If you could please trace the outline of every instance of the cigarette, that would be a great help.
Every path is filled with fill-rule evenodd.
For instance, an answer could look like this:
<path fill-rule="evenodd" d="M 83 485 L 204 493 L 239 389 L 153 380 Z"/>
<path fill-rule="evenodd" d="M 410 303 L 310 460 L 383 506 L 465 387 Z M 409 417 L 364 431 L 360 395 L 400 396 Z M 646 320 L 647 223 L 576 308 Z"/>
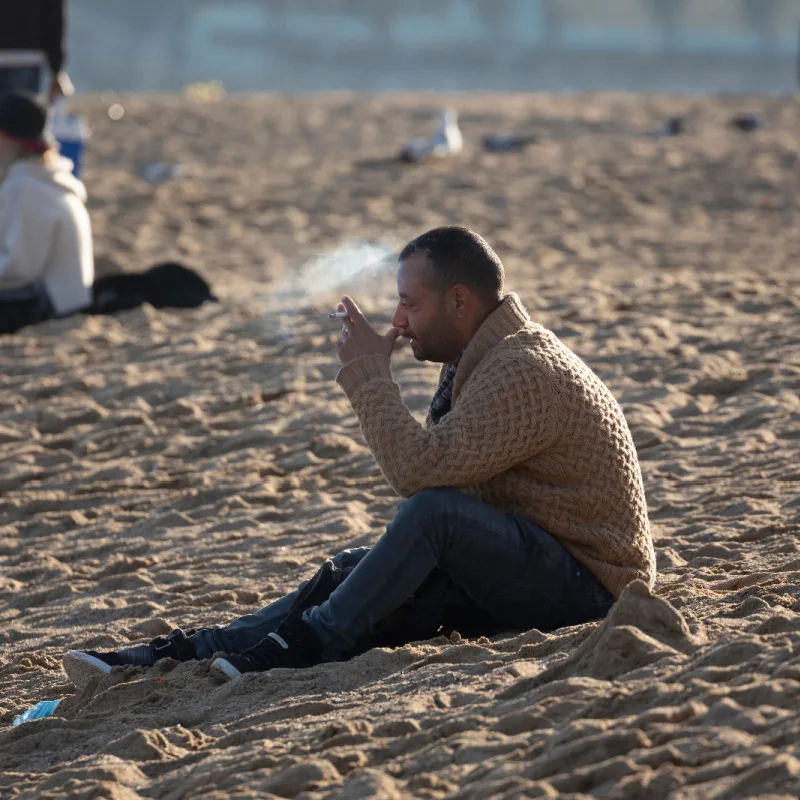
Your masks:
<path fill-rule="evenodd" d="M 336 311 L 338 312 L 331 312 L 327 315 L 332 319 L 337 318 L 345 318 L 349 316 L 349 312 L 340 312 Z"/>

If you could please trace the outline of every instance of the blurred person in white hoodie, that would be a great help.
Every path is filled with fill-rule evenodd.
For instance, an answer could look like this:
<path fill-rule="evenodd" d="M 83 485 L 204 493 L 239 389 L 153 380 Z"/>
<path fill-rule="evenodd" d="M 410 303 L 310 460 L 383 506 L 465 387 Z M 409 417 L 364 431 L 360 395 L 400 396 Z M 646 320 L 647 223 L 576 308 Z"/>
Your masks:
<path fill-rule="evenodd" d="M 11 93 L 0 100 L 0 247 L 0 333 L 11 333 L 26 325 L 72 314 L 89 306 L 91 302 L 94 267 L 91 225 L 85 205 L 86 191 L 83 183 L 72 175 L 72 162 L 58 154 L 55 142 L 47 131 L 47 109 L 33 94 Z"/>

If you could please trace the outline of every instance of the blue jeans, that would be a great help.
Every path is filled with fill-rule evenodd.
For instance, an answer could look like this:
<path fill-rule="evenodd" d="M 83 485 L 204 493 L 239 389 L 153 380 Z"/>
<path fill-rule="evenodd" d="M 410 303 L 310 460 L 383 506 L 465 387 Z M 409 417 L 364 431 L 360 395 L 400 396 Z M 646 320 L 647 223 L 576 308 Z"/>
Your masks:
<path fill-rule="evenodd" d="M 7 94 L 13 92 L 25 91 L 37 94 L 42 90 L 42 77 L 43 69 L 37 65 L 32 67 L 0 67 L 0 99 Z"/>
<path fill-rule="evenodd" d="M 534 628 L 547 631 L 604 617 L 613 603 L 613 595 L 551 535 L 521 516 L 508 514 L 453 489 L 424 490 L 401 503 L 398 512 L 374 547 L 341 552 L 334 560 L 347 574 L 328 599 L 302 614 L 321 641 L 326 660 L 340 659 L 386 639 L 380 635 L 387 622 L 402 616 L 402 625 L 388 626 L 395 639 L 407 630 L 406 642 L 435 634 L 437 627 L 456 622 L 459 632 L 475 635 Z M 192 638 L 199 658 L 209 658 L 215 651 L 240 653 L 274 631 L 287 615 L 301 588 L 251 615 L 234 620 L 229 626 L 199 630 Z M 410 620 L 418 623 L 404 628 Z"/>
<path fill-rule="evenodd" d="M 7 290 L 0 289 L 0 334 L 13 333 L 26 326 L 40 323 L 56 316 L 46 288 L 41 281 L 27 286 L 12 290 Z"/>

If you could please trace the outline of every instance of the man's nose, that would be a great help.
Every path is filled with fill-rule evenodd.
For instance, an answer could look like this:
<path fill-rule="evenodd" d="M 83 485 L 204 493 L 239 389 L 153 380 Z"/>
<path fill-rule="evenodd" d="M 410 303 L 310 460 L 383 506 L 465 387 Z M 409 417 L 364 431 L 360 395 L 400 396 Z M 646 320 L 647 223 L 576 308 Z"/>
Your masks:
<path fill-rule="evenodd" d="M 408 326 L 408 320 L 407 315 L 399 304 L 392 318 L 391 322 L 394 327 L 401 328 L 405 330 Z"/>

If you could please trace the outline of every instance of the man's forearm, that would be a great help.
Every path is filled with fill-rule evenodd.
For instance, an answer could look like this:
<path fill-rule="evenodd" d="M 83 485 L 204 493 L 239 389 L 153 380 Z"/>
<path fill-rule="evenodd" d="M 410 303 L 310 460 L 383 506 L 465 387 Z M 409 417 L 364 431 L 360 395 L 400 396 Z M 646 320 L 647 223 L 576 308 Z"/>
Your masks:
<path fill-rule="evenodd" d="M 399 388 L 392 379 L 388 359 L 370 357 L 353 362 L 341 370 L 338 379 L 359 419 L 364 436 L 375 458 L 388 481 L 401 496 L 409 496 L 423 489 L 446 486 L 458 488 L 485 481 L 547 447 L 556 435 L 557 423 L 555 410 L 542 405 L 539 400 L 545 393 L 538 390 L 535 376 L 528 373 L 522 396 L 507 389 L 498 375 L 490 371 L 475 377 L 469 393 L 460 399 L 458 408 L 452 411 L 435 428 L 426 428 L 417 421 L 402 401 Z"/>

